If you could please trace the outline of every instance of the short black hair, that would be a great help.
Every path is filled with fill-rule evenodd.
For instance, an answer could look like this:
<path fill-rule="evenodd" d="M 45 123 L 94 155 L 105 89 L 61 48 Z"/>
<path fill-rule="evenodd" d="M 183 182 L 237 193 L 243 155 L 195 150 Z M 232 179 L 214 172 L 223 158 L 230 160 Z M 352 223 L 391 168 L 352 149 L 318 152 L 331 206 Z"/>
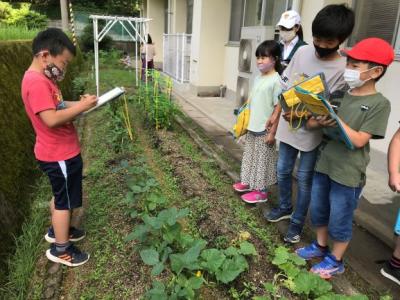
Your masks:
<path fill-rule="evenodd" d="M 275 62 L 275 70 L 280 74 L 282 73 L 283 69 L 281 62 L 282 55 L 281 57 L 282 52 L 280 44 L 274 40 L 267 40 L 263 42 L 256 48 L 255 55 L 257 57 L 263 56 L 270 57 L 274 58 Z"/>
<path fill-rule="evenodd" d="M 49 28 L 45 30 L 40 32 L 34 39 L 32 45 L 32 49 L 34 56 L 38 53 L 43 50 L 48 50 L 51 56 L 56 56 L 62 54 L 65 49 L 69 50 L 75 57 L 76 53 L 76 48 L 72 42 L 68 37 L 61 29 L 55 28 Z"/>
<path fill-rule="evenodd" d="M 378 77 L 374 79 L 377 83 L 385 74 L 388 66 L 386 65 L 380 64 L 373 62 L 361 60 L 358 60 L 351 57 L 347 57 L 347 61 L 355 63 L 363 63 L 368 64 L 368 68 L 371 68 L 378 67 L 378 66 L 383 68 L 382 74 Z"/>
<path fill-rule="evenodd" d="M 334 39 L 338 39 L 341 43 L 348 38 L 348 37 L 352 32 L 355 22 L 355 16 L 353 11 L 344 4 L 338 5 L 329 5 L 320 10 L 314 19 L 312 23 L 312 35 L 317 38 Z"/>

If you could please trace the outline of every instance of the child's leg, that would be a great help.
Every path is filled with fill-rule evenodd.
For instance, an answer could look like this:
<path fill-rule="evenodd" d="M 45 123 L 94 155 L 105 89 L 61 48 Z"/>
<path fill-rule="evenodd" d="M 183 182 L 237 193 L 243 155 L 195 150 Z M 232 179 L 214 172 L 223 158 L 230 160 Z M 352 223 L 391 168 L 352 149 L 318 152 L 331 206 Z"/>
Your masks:
<path fill-rule="evenodd" d="M 55 207 L 55 202 L 54 204 L 55 199 L 53 196 L 50 202 L 50 204 L 51 220 L 56 239 L 56 243 L 65 243 L 69 241 L 69 230 L 70 224 L 69 226 L 71 214 L 69 210 L 56 210 Z M 66 220 L 67 214 L 68 216 L 68 220 Z"/>
<path fill-rule="evenodd" d="M 347 248 L 352 236 L 352 230 L 354 210 L 356 209 L 362 188 L 349 187 L 331 180 L 330 203 L 331 201 L 331 213 L 328 227 L 329 235 L 332 239 L 334 241 L 332 253 L 337 260 L 341 260 Z"/>
<path fill-rule="evenodd" d="M 396 240 L 396 246 L 394 251 L 393 254 L 396 258 L 400 260 L 400 237 L 398 236 Z"/>
<path fill-rule="evenodd" d="M 329 177 L 327 175 L 317 172 L 315 172 L 313 177 L 310 209 L 311 217 L 311 222 L 314 227 L 316 227 L 317 238 L 317 242 L 314 242 L 310 245 L 296 250 L 296 253 L 304 259 L 310 259 L 316 257 L 324 257 L 328 253 L 327 240 L 327 227 L 329 223 L 330 207 L 329 195 L 331 186 Z"/>
<path fill-rule="evenodd" d="M 247 133 L 245 137 L 245 142 L 244 149 L 241 166 L 241 182 L 247 185 L 249 185 L 251 180 L 252 172 L 252 168 L 251 170 L 253 159 L 254 161 L 255 143 L 255 136 L 249 133 Z"/>
<path fill-rule="evenodd" d="M 279 192 L 279 207 L 283 210 L 292 210 L 292 183 L 293 179 L 292 175 L 295 164 L 297 157 L 299 151 L 295 148 L 285 143 L 280 142 L 279 147 L 279 153 L 277 165 L 278 188 Z"/>
<path fill-rule="evenodd" d="M 303 227 L 308 211 L 311 198 L 311 191 L 313 179 L 315 163 L 317 158 L 318 148 L 312 151 L 306 152 L 300 152 L 299 166 L 297 172 L 297 197 L 295 209 L 290 222 L 301 228 Z"/>
<path fill-rule="evenodd" d="M 69 210 L 62 210 L 54 209 L 52 216 L 52 223 L 55 235 L 56 240 L 56 244 L 64 244 L 69 242 L 69 233 L 70 223 L 71 211 Z"/>
<path fill-rule="evenodd" d="M 252 185 L 255 190 L 262 191 L 266 191 L 268 187 L 277 183 L 277 179 L 276 170 L 278 155 L 277 154 L 275 145 L 268 145 L 265 141 L 265 136 L 264 135 L 260 136 L 255 136 L 255 144 L 253 160 L 252 165 Z"/>
<path fill-rule="evenodd" d="M 326 174 L 315 172 L 313 178 L 312 185 L 311 202 L 310 206 L 311 220 L 312 225 L 316 228 L 317 240 L 318 244 L 323 247 L 327 246 L 328 236 L 328 228 L 330 213 L 330 199 L 329 199 L 331 187 L 331 182 L 330 178 Z"/>
<path fill-rule="evenodd" d="M 318 245 L 323 246 L 321 247 L 326 247 L 328 243 L 328 236 L 329 238 L 328 231 L 328 226 L 321 226 L 316 228 L 317 241 Z"/>

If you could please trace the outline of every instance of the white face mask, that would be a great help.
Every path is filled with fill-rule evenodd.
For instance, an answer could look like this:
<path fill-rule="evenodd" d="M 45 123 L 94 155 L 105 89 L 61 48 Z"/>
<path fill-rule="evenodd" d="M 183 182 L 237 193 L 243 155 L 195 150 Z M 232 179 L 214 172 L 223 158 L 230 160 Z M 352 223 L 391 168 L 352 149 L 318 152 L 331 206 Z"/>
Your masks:
<path fill-rule="evenodd" d="M 281 30 L 279 31 L 280 37 L 282 41 L 287 43 L 294 39 L 296 37 L 296 33 L 295 29 L 293 29 L 289 31 L 285 31 Z"/>
<path fill-rule="evenodd" d="M 344 79 L 347 83 L 351 89 L 359 87 L 365 84 L 365 82 L 371 79 L 373 79 L 372 78 L 365 80 L 361 80 L 360 77 L 361 73 L 364 73 L 374 68 L 372 68 L 361 72 L 357 70 L 346 68 L 344 73 L 343 75 Z"/>

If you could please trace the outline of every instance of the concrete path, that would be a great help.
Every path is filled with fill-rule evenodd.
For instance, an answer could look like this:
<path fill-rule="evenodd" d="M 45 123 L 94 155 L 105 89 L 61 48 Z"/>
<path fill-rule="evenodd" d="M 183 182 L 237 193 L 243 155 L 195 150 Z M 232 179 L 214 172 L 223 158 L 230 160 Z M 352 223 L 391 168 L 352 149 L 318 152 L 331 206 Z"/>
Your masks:
<path fill-rule="evenodd" d="M 370 284 L 382 291 L 389 291 L 400 300 L 400 287 L 378 274 L 381 266 L 376 261 L 387 259 L 391 255 L 393 243 L 393 227 L 397 214 L 400 196 L 391 192 L 387 185 L 386 154 L 371 150 L 371 162 L 367 171 L 367 184 L 363 191 L 363 196 L 355 213 L 354 236 L 346 256 L 348 265 Z M 235 120 L 233 112 L 237 105 L 232 101 L 224 98 L 200 98 L 195 95 L 188 85 L 175 84 L 173 93 L 182 110 L 198 124 L 216 144 L 237 161 L 241 160 L 243 150 L 241 144 L 234 141 L 230 132 Z"/>

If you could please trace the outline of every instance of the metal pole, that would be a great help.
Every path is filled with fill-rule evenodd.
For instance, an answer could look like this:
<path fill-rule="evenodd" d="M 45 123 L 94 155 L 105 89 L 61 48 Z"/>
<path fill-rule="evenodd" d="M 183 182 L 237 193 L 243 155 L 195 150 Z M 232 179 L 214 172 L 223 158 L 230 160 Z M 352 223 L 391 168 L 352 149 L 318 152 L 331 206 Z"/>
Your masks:
<path fill-rule="evenodd" d="M 136 30 L 135 35 L 135 73 L 136 77 L 135 80 L 136 86 L 138 86 L 138 63 L 137 46 L 138 33 Z M 135 26 L 137 29 L 137 23 L 135 20 Z"/>
<path fill-rule="evenodd" d="M 68 17 L 68 9 L 67 0 L 60 0 L 61 17 L 62 19 L 62 27 L 63 31 L 68 31 L 68 22 L 69 24 Z"/>
<path fill-rule="evenodd" d="M 184 62 L 185 46 L 185 41 L 186 37 L 184 33 L 182 33 L 182 46 L 181 63 L 181 83 L 185 82 L 184 81 Z"/>
<path fill-rule="evenodd" d="M 96 85 L 96 94 L 99 98 L 99 61 L 98 57 L 99 53 L 98 42 L 98 21 L 95 17 L 95 19 L 93 19 L 93 24 L 94 42 L 95 61 L 95 67 Z"/>
<path fill-rule="evenodd" d="M 176 34 L 176 68 L 175 75 L 177 80 L 179 80 L 179 71 L 178 73 L 179 67 L 179 34 Z"/>
<path fill-rule="evenodd" d="M 147 24 L 144 24 L 144 30 L 145 40 L 144 44 L 145 56 L 145 60 L 144 58 L 145 64 L 145 79 L 146 87 L 148 82 L 147 73 L 148 69 L 147 52 L 147 45 L 148 39 L 147 28 Z"/>

